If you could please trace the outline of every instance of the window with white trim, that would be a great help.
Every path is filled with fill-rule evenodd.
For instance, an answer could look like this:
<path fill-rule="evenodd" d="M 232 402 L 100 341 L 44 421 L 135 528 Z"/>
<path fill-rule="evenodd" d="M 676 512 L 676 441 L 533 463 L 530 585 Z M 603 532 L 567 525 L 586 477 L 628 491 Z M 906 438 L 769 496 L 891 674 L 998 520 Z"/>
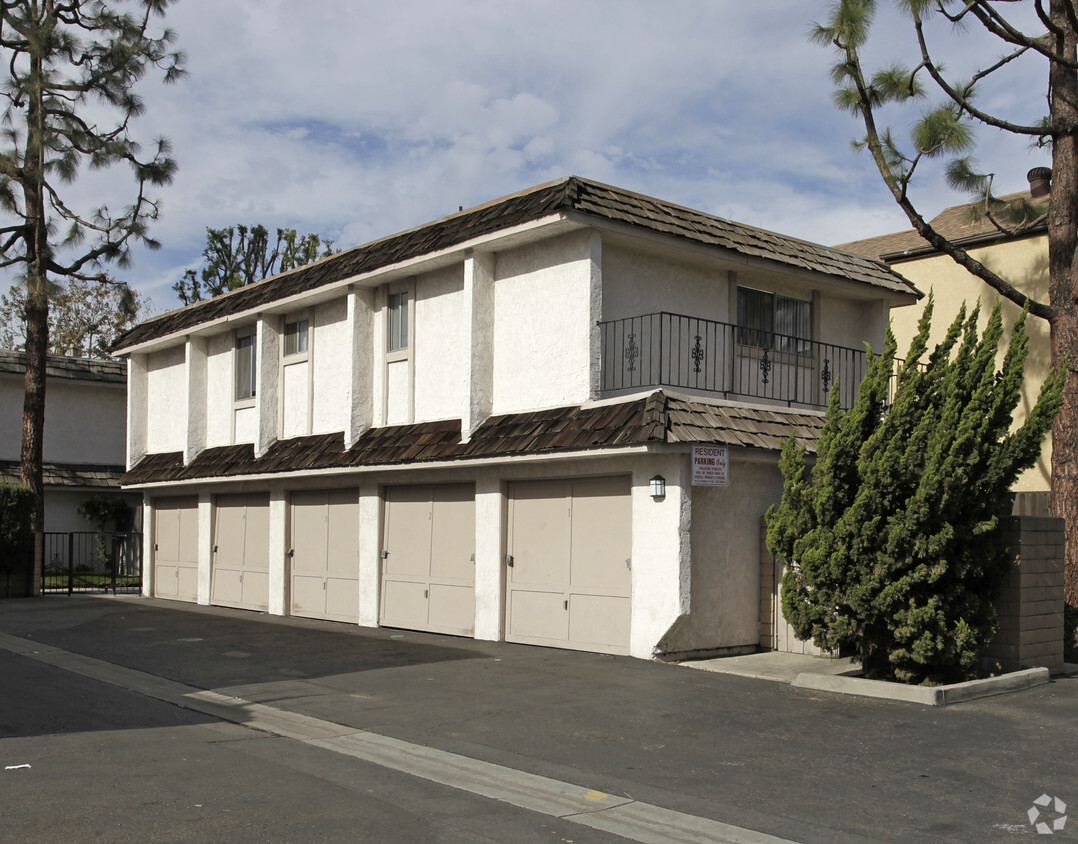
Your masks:
<path fill-rule="evenodd" d="M 812 316 L 811 301 L 796 299 L 772 293 L 739 286 L 737 290 L 737 342 L 742 345 L 789 353 L 806 354 L 810 352 Z"/>
<path fill-rule="evenodd" d="M 392 352 L 407 349 L 409 344 L 408 291 L 400 291 L 388 294 L 388 302 L 387 351 Z"/>
<path fill-rule="evenodd" d="M 246 401 L 254 398 L 256 394 L 257 370 L 256 333 L 252 331 L 244 334 L 237 333 L 235 340 L 234 369 L 235 375 L 235 401 Z"/>
<path fill-rule="evenodd" d="M 304 355 L 309 351 L 309 320 L 305 318 L 285 322 L 283 337 L 283 353 L 284 357 Z"/>

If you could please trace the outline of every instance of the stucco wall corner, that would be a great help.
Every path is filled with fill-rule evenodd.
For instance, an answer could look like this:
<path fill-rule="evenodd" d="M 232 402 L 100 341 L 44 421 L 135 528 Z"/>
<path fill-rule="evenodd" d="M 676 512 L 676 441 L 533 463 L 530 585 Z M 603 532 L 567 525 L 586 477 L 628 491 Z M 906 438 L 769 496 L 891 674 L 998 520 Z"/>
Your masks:
<path fill-rule="evenodd" d="M 686 455 L 657 455 L 644 461 L 634 470 L 632 479 L 633 567 L 630 655 L 650 659 L 657 655 L 665 635 L 688 610 L 691 591 L 690 541 L 691 505 Z M 658 501 L 650 496 L 650 479 L 661 474 L 666 479 L 666 496 Z"/>

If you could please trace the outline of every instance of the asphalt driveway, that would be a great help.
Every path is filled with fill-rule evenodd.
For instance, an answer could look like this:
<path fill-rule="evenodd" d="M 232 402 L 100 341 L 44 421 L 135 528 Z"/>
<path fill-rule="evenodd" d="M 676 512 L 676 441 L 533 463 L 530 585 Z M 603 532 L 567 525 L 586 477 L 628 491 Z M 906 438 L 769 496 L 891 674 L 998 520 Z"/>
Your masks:
<path fill-rule="evenodd" d="M 1000 841 L 1035 832 L 1026 817 L 1033 800 L 1046 792 L 1078 808 L 1078 679 L 1062 679 L 1034 689 L 944 708 L 832 695 L 774 683 L 625 658 L 291 619 L 142 598 L 61 597 L 0 601 L 0 633 L 205 690 L 422 746 L 796 841 Z M 40 741 L 66 732 L 93 733 L 92 706 L 67 699 L 51 717 L 21 723 L 0 717 L 0 752 L 15 739 Z M 24 668 L 5 672 L 3 698 L 35 699 L 44 710 L 55 697 L 42 692 L 57 669 Z M 130 727 L 152 736 L 158 718 L 188 718 L 205 725 L 205 716 L 164 708 Z M 574 841 L 608 840 L 592 830 L 583 830 Z"/>

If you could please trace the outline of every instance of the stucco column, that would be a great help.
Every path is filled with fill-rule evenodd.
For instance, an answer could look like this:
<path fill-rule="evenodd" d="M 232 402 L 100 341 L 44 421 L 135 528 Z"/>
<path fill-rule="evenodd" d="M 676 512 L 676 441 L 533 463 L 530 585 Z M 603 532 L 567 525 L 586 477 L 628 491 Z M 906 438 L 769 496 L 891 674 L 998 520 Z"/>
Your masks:
<path fill-rule="evenodd" d="M 185 378 L 187 393 L 187 433 L 183 459 L 185 465 L 189 463 L 205 448 L 207 423 L 207 340 L 201 337 L 187 338 L 185 353 Z"/>
<path fill-rule="evenodd" d="M 257 380 L 256 405 L 259 422 L 255 450 L 256 456 L 262 456 L 278 438 L 280 410 L 278 396 L 280 342 L 280 318 L 276 316 L 259 317 L 257 328 Z"/>
<path fill-rule="evenodd" d="M 691 610 L 691 552 L 690 548 L 691 494 L 688 454 L 667 454 L 641 460 L 632 473 L 632 624 L 630 646 L 631 655 L 640 658 L 651 658 L 657 645 L 676 620 Z M 656 475 L 664 476 L 666 492 L 665 498 L 654 500 L 650 494 L 650 479 Z"/>
<path fill-rule="evenodd" d="M 269 509 L 268 564 L 268 612 L 273 615 L 287 615 L 286 608 L 288 568 L 288 548 L 286 538 L 287 502 L 285 490 L 275 490 L 270 493 Z"/>
<path fill-rule="evenodd" d="M 381 501 L 378 484 L 370 482 L 365 482 L 360 484 L 359 505 L 359 622 L 360 626 L 377 627 L 379 618 L 380 574 L 381 568 Z"/>
<path fill-rule="evenodd" d="M 367 288 L 350 290 L 347 299 L 347 322 L 350 339 L 350 354 L 346 364 L 349 368 L 348 389 L 349 424 L 345 434 L 345 449 L 350 448 L 361 435 L 373 425 L 374 376 L 375 364 L 373 350 L 374 290 Z"/>
<path fill-rule="evenodd" d="M 146 428 L 148 395 L 147 386 L 148 379 L 147 364 L 147 356 L 143 354 L 131 354 L 127 361 L 127 469 L 131 469 L 146 453 L 147 432 Z"/>
<path fill-rule="evenodd" d="M 472 252 L 466 257 L 464 267 L 464 298 L 467 308 L 465 329 L 466 333 L 464 370 L 468 375 L 467 405 L 462 411 L 462 438 L 467 441 L 475 429 L 491 414 L 493 394 L 493 334 L 495 257 L 494 253 Z"/>
<path fill-rule="evenodd" d="M 499 477 L 492 475 L 477 480 L 475 502 L 475 609 L 474 638 L 497 641 L 503 639 L 502 622 L 504 615 L 505 587 L 504 581 L 505 573 L 503 538 L 505 534 L 506 496 L 504 485 Z"/>
<path fill-rule="evenodd" d="M 602 359 L 600 322 L 603 318 L 602 285 L 602 235 L 596 230 L 591 231 L 589 243 L 589 262 L 590 352 L 589 361 L 590 377 L 589 394 L 592 399 L 599 398 L 601 387 L 601 367 Z"/>
<path fill-rule="evenodd" d="M 201 605 L 209 605 L 211 596 L 213 545 L 213 515 L 212 498 L 209 493 L 204 492 L 199 494 L 197 510 L 198 533 L 197 562 L 197 603 Z"/>
<path fill-rule="evenodd" d="M 151 597 L 154 593 L 154 538 L 156 530 L 155 521 L 155 511 L 149 497 L 144 495 L 142 508 L 143 512 L 142 524 L 143 528 L 142 541 L 142 583 L 141 594 L 145 597 Z"/>

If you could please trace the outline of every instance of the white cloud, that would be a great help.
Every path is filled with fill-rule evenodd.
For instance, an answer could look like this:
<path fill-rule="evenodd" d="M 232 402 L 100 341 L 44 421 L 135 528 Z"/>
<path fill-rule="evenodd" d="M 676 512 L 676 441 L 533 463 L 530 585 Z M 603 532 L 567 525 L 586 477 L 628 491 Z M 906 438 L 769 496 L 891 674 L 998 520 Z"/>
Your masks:
<path fill-rule="evenodd" d="M 185 0 L 170 7 L 167 20 L 188 56 L 189 78 L 167 88 L 148 78 L 139 87 L 148 107 L 137 125 L 146 140 L 162 133 L 172 140 L 180 169 L 175 184 L 161 190 L 164 213 L 152 233 L 166 246 L 156 254 L 137 249 L 134 269 L 124 275 L 166 308 L 175 301 L 170 282 L 201 256 L 205 227 L 258 222 L 330 235 L 343 247 L 360 243 L 559 176 L 583 175 L 808 239 L 840 243 L 906 226 L 869 160 L 848 150 L 858 124 L 831 106 L 830 51 L 806 43 L 810 20 L 826 13 L 822 4 L 791 0 L 751 3 L 633 0 L 456 0 L 228 0 Z M 979 156 L 1009 191 L 1023 187 L 1025 170 L 1046 160 L 987 132 Z M 984 102 L 1037 113 L 1045 84 L 1032 65 L 1010 87 L 984 87 Z M 132 184 L 121 170 L 86 177 L 74 190 L 81 200 L 127 202 Z M 878 63 L 899 58 L 909 30 L 883 10 L 869 54 Z M 948 65 L 961 72 L 972 66 L 981 45 L 934 28 L 929 35 L 949 48 Z M 920 189 L 929 214 L 962 199 L 944 191 L 935 171 Z M 896 131 L 907 132 L 907 117 L 899 116 Z"/>

